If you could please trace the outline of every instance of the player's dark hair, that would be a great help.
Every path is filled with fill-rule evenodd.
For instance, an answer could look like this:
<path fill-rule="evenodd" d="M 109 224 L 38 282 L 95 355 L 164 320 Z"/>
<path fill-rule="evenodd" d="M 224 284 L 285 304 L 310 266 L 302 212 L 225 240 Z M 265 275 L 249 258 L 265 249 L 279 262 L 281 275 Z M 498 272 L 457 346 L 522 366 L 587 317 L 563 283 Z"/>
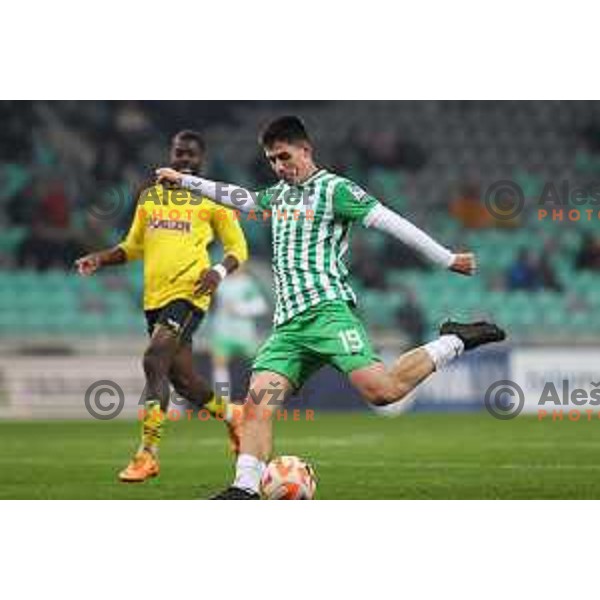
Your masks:
<path fill-rule="evenodd" d="M 206 153 L 206 143 L 203 136 L 199 132 L 192 130 L 186 130 L 179 131 L 173 138 L 173 142 L 178 141 L 192 141 L 196 142 L 198 146 L 202 153 Z"/>
<path fill-rule="evenodd" d="M 277 142 L 295 143 L 296 142 L 311 142 L 302 120 L 296 116 L 282 116 L 269 124 L 261 134 L 259 142 L 265 147 L 271 147 Z"/>

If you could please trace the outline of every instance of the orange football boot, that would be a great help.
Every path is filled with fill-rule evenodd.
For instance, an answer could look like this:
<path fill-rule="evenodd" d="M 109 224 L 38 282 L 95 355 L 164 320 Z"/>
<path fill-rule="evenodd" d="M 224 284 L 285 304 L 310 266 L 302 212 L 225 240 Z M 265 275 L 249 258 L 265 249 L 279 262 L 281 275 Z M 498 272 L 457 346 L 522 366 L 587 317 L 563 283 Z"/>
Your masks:
<path fill-rule="evenodd" d="M 119 473 L 119 480 L 122 482 L 134 483 L 143 482 L 150 478 L 158 476 L 160 471 L 160 467 L 158 459 L 150 452 L 146 450 L 137 452 L 127 467 Z"/>

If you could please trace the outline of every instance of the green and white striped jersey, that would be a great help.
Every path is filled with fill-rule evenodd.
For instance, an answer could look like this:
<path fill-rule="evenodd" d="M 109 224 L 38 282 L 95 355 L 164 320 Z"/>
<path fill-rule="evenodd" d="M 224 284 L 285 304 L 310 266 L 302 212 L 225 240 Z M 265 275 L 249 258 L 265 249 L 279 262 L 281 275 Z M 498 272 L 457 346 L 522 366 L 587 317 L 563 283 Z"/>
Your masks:
<path fill-rule="evenodd" d="M 351 226 L 354 221 L 361 221 L 379 202 L 349 180 L 322 169 L 300 185 L 289 185 L 282 181 L 277 184 L 258 193 L 257 203 L 263 211 L 271 211 L 274 285 L 276 298 L 274 321 L 275 326 L 281 325 L 306 310 L 324 301 L 341 299 L 356 304 L 356 296 L 348 282 L 348 270 L 345 262 Z"/>

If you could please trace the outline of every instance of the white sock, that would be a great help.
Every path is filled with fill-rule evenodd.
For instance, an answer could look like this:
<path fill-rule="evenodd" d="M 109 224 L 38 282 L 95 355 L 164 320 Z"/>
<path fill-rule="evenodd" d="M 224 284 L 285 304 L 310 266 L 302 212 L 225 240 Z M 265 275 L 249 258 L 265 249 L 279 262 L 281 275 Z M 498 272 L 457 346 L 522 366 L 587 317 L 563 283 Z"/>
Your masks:
<path fill-rule="evenodd" d="M 233 486 L 255 493 L 259 493 L 260 483 L 261 477 L 267 465 L 251 454 L 240 454 L 237 460 L 236 467 L 236 475 Z"/>
<path fill-rule="evenodd" d="M 437 370 L 441 369 L 451 361 L 461 355 L 464 350 L 464 344 L 460 338 L 453 333 L 448 335 L 443 335 L 437 339 L 422 346 L 429 355 L 434 363 Z"/>

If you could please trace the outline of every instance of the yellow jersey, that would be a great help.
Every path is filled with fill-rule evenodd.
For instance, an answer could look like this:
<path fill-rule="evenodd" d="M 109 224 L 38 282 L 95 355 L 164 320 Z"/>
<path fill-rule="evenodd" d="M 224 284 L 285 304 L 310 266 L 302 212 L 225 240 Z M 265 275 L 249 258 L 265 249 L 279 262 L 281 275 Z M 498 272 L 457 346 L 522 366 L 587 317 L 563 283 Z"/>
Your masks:
<path fill-rule="evenodd" d="M 241 263 L 247 260 L 248 254 L 246 241 L 236 213 L 207 199 L 191 195 L 189 191 L 180 189 L 168 189 L 158 184 L 145 189 L 137 200 L 136 211 L 129 231 L 124 241 L 119 244 L 125 253 L 128 260 L 144 259 L 144 310 L 160 308 L 175 299 L 186 299 L 202 310 L 206 310 L 210 304 L 210 295 L 194 296 L 193 288 L 202 271 L 211 267 L 208 245 L 217 237 L 223 245 L 224 255 L 232 255 Z"/>

